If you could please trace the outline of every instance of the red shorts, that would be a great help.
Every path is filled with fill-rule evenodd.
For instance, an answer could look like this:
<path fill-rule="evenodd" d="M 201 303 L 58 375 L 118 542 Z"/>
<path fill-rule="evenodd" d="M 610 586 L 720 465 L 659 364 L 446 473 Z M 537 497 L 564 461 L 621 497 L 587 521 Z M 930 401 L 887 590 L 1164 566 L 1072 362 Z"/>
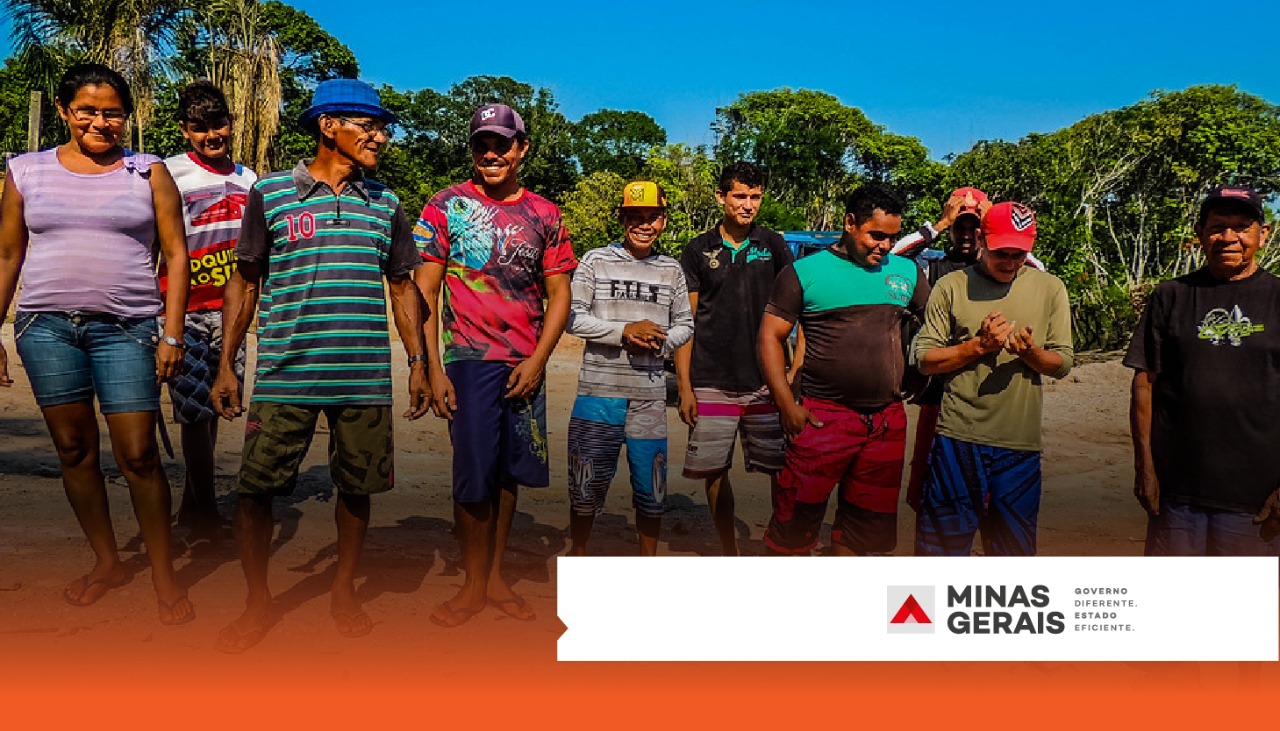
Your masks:
<path fill-rule="evenodd" d="M 860 554 L 890 552 L 896 545 L 896 515 L 903 470 L 907 418 L 902 404 L 896 402 L 877 412 L 863 413 L 829 401 L 805 398 L 803 404 L 823 426 L 807 426 L 787 447 L 772 516 L 763 541 L 772 550 L 786 554 L 804 554 L 816 547 L 829 498 L 836 485 L 840 485 L 835 523 L 832 530 L 832 540 Z"/>

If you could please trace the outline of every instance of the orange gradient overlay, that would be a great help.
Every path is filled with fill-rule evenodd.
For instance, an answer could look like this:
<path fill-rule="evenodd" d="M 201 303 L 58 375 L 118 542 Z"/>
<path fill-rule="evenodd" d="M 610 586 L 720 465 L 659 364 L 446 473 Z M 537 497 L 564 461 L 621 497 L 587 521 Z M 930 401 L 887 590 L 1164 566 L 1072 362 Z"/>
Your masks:
<path fill-rule="evenodd" d="M 111 511 L 129 581 L 89 607 L 68 607 L 61 589 L 92 566 L 92 556 L 61 490 L 59 464 L 22 374 L 10 395 L 15 404 L 0 420 L 0 487 L 5 515 L 0 521 L 0 731 L 38 729 L 401 729 L 692 728 L 706 731 L 759 729 L 979 729 L 1242 728 L 1259 718 L 1274 726 L 1280 663 L 557 663 L 556 560 L 567 549 L 566 428 L 581 350 L 562 347 L 548 368 L 552 489 L 522 490 L 503 570 L 538 615 L 534 622 L 517 622 L 492 606 L 453 630 L 435 626 L 427 618 L 463 581 L 449 492 L 451 453 L 446 425 L 436 418 L 397 423 L 397 489 L 376 498 L 356 591 L 375 626 L 370 636 L 352 640 L 337 635 L 328 608 L 336 555 L 332 486 L 326 464 L 325 435 L 317 435 L 294 495 L 278 501 L 269 577 L 280 619 L 259 645 L 238 656 L 215 650 L 217 633 L 242 611 L 245 586 L 233 541 L 178 550 L 175 566 L 198 612 L 195 622 L 181 627 L 160 626 L 139 530 L 118 471 L 108 473 Z M 1045 390 L 1046 484 L 1040 546 L 1044 555 L 1137 555 L 1146 518 L 1131 498 L 1132 464 L 1124 410 L 1130 373 L 1114 362 L 1080 367 L 1081 378 Z M 719 555 L 701 483 L 674 477 L 687 431 L 670 415 L 673 466 L 661 552 L 671 555 Z M 635 555 L 637 547 L 626 474 L 621 470 L 591 540 L 594 555 Z M 768 480 L 733 469 L 744 552 L 760 555 L 759 538 L 769 514 Z M 229 517 L 243 425 L 241 421 L 225 425 L 218 458 L 220 508 Z M 712 625 L 718 620 L 674 603 L 629 631 L 653 636 L 674 625 Z M 754 631 L 781 635 L 807 618 L 805 606 L 797 606 Z M 901 509 L 898 553 L 910 553 L 914 514 Z M 176 496 L 181 489 L 181 461 L 165 458 Z M 1206 627 L 1235 620 L 1222 616 L 1199 618 Z"/>
<path fill-rule="evenodd" d="M 394 618 L 370 605 L 377 627 L 372 635 L 355 641 L 338 637 L 312 603 L 285 616 L 261 645 L 237 657 L 216 652 L 212 642 L 221 621 L 233 616 L 234 601 L 221 614 L 206 600 L 200 620 L 184 628 L 164 628 L 154 622 L 140 586 L 128 602 L 123 595 L 86 609 L 73 628 L 53 629 L 63 612 L 55 592 L 47 597 L 47 617 L 18 617 L 7 606 L 0 634 L 0 695 L 4 728 L 286 728 L 321 727 L 435 728 L 442 724 L 473 724 L 472 728 L 739 728 L 885 725 L 890 728 L 982 728 L 1143 727 L 1160 722 L 1179 729 L 1193 722 L 1220 728 L 1251 719 L 1268 718 L 1280 679 L 1278 663 L 557 663 L 555 642 L 562 628 L 548 605 L 538 602 L 539 620 L 526 624 L 487 613 L 456 629 L 441 629 L 426 621 L 429 603 Z M 676 607 L 637 632 L 660 632 L 667 622 L 707 622 Z M 785 632 L 789 622 L 803 621 L 803 608 L 760 632 Z"/>

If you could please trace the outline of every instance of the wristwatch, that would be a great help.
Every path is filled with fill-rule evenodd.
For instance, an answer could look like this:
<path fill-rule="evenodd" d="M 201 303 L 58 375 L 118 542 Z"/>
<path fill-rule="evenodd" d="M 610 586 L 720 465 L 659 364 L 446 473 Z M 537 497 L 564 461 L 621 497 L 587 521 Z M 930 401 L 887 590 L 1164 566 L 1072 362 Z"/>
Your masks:
<path fill-rule="evenodd" d="M 163 335 L 160 337 L 160 341 L 175 348 L 181 349 L 185 349 L 185 343 L 180 339 L 167 335 Z"/>
<path fill-rule="evenodd" d="M 416 363 L 421 362 L 425 363 L 427 359 L 425 354 L 414 354 L 408 356 L 407 359 L 408 364 L 410 367 Z"/>

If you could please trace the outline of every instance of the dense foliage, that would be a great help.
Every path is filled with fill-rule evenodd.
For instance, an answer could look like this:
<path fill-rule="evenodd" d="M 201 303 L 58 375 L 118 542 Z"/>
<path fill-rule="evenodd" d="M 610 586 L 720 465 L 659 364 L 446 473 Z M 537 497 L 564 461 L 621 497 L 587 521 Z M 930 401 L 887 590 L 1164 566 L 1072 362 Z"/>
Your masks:
<path fill-rule="evenodd" d="M 1145 293 L 1155 281 L 1187 272 L 1200 262 L 1191 231 L 1197 202 L 1211 186 L 1230 182 L 1254 185 L 1270 197 L 1280 192 L 1280 107 L 1229 86 L 1199 86 L 1176 92 L 1158 92 L 1128 107 L 1088 117 L 1062 130 L 1011 141 L 984 141 L 944 164 L 931 159 L 919 140 L 890 132 L 828 93 L 784 88 L 747 93 L 715 112 L 713 149 L 671 143 L 655 119 L 640 111 L 601 109 L 574 121 L 563 115 L 552 91 L 507 77 L 473 76 L 443 90 L 381 88 L 382 99 L 401 119 L 398 134 L 384 151 L 378 176 L 398 190 L 411 216 L 439 189 L 471 175 L 466 136 L 470 113 L 483 102 L 506 102 L 523 114 L 533 142 L 522 175 L 527 186 L 561 204 L 578 253 L 618 240 L 615 206 L 623 182 L 642 177 L 662 183 L 672 205 L 663 247 L 672 254 L 719 218 L 714 189 L 721 165 L 744 158 L 762 164 L 770 175 L 760 221 L 776 229 L 838 229 L 845 192 L 863 180 L 890 183 L 908 200 L 906 229 L 937 217 L 946 192 L 959 185 L 977 185 L 997 199 L 1019 199 L 1036 210 L 1040 234 L 1036 253 L 1066 282 L 1072 298 L 1079 347 L 1114 347 L 1126 341 Z M 0 152 L 25 150 L 30 91 L 44 91 L 40 145 L 56 145 L 66 134 L 49 101 L 53 83 L 65 65 L 84 58 L 108 63 L 126 73 L 139 99 L 130 144 L 164 156 L 185 146 L 174 122 L 177 90 L 193 77 L 211 77 L 227 90 L 240 128 L 235 142 L 241 158 L 258 167 L 283 168 L 312 152 L 314 142 L 296 123 L 317 82 L 360 74 L 355 54 L 305 13 L 277 0 L 85 0 L 0 0 L 12 21 L 15 52 L 0 71 Z M 1272 267 L 1280 256 L 1264 253 L 1265 264 Z"/>

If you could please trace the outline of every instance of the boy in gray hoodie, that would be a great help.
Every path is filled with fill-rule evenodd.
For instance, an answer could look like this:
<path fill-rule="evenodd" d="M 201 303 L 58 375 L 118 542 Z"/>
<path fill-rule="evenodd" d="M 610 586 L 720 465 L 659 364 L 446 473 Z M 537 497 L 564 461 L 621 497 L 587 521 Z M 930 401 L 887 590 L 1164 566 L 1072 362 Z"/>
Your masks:
<path fill-rule="evenodd" d="M 572 309 L 567 332 L 587 341 L 568 436 L 572 555 L 584 555 L 595 516 L 600 513 L 625 442 L 641 555 L 655 555 L 666 489 L 667 449 L 664 360 L 693 336 L 693 319 L 682 269 L 676 260 L 652 251 L 666 225 L 666 196 L 656 182 L 638 181 L 625 185 L 618 215 L 624 231 L 622 243 L 589 251 L 581 260 L 572 280 Z"/>

